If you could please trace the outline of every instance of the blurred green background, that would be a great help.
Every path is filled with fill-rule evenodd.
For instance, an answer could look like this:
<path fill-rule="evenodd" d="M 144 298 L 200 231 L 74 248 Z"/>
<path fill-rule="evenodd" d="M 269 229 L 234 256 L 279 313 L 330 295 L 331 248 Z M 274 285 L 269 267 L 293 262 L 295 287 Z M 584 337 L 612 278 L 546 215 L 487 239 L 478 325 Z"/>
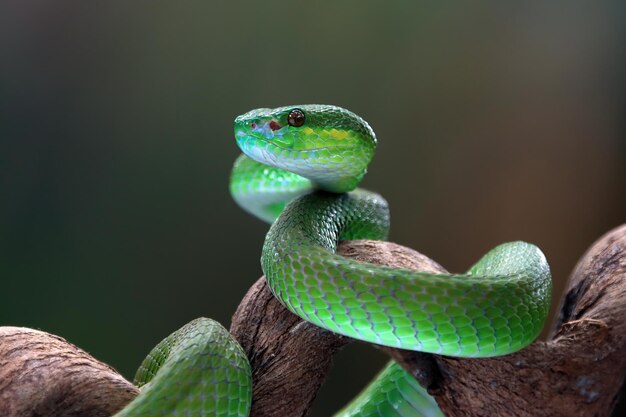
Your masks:
<path fill-rule="evenodd" d="M 379 136 L 379 149 L 363 185 L 387 197 L 392 209 L 391 240 L 420 250 L 453 271 L 462 271 L 498 242 L 522 239 L 542 247 L 553 269 L 556 307 L 566 279 L 578 258 L 597 237 L 626 220 L 626 125 L 626 30 L 623 1 L 503 5 L 360 1 L 268 2 L 217 1 L 191 2 L 3 2 L 0 6 L 0 269 L 2 280 L 1 324 L 33 327 L 61 335 L 131 377 L 147 351 L 163 337 L 197 316 L 211 317 L 226 325 L 244 293 L 261 274 L 259 259 L 266 226 L 236 207 L 228 192 L 229 170 L 238 153 L 232 134 L 233 117 L 250 109 L 300 103 L 328 103 L 347 107 L 367 119 Z M 314 416 L 327 415 L 351 398 L 386 360 L 382 352 L 357 343 L 340 354 L 315 406 Z"/>

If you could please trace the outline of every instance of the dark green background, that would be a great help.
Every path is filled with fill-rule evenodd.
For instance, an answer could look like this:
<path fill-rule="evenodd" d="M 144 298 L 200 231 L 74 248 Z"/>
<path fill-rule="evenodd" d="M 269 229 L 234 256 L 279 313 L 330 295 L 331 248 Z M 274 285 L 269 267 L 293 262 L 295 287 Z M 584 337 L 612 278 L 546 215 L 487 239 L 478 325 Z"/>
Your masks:
<path fill-rule="evenodd" d="M 620 1 L 506 5 L 429 4 L 355 1 L 281 2 L 206 1 L 202 2 L 4 2 L 0 7 L 0 268 L 2 283 L 0 323 L 38 328 L 59 334 L 131 377 L 145 354 L 161 338 L 197 316 L 213 317 L 226 325 L 246 290 L 260 275 L 259 257 L 266 226 L 238 209 L 227 192 L 230 167 L 238 152 L 231 133 L 234 116 L 253 108 L 302 103 L 327 103 L 345 106 L 366 118 L 378 134 L 380 147 L 363 185 L 387 196 L 392 210 L 391 240 L 420 250 L 453 271 L 462 271 L 498 242 L 522 239 L 541 246 L 554 270 L 555 305 L 566 278 L 581 254 L 599 235 L 626 221 L 625 74 L 626 42 L 623 6 Z M 316 404 L 315 416 L 329 415 L 355 393 L 386 359 L 378 350 L 357 344 L 342 352 Z"/>

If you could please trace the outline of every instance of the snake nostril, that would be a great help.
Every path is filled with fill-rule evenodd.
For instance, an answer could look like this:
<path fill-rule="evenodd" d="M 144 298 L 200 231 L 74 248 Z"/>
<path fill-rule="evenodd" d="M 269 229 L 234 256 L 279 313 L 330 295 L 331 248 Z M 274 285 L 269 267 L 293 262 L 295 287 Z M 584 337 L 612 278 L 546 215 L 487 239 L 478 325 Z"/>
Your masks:
<path fill-rule="evenodd" d="M 250 126 L 252 129 L 256 129 L 257 125 L 257 124 L 253 122 L 253 123 L 250 124 Z"/>
<path fill-rule="evenodd" d="M 273 131 L 275 131 L 281 129 L 282 126 L 275 121 L 273 119 L 269 124 L 269 128 Z"/>

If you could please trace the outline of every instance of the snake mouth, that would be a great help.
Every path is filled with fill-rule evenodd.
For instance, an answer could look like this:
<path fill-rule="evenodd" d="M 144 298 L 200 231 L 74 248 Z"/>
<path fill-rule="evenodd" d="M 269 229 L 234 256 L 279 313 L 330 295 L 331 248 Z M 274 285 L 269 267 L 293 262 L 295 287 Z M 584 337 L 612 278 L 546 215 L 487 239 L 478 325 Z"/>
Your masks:
<path fill-rule="evenodd" d="M 246 154 L 246 150 L 241 144 L 247 144 L 246 148 L 249 149 L 258 145 L 254 143 L 250 144 L 249 142 L 260 141 L 266 146 L 276 148 L 277 150 L 289 152 L 306 153 L 324 150 L 330 150 L 345 149 L 349 148 L 349 145 L 332 145 L 301 149 L 297 149 L 279 144 L 275 141 L 255 132 L 246 132 L 242 130 L 238 130 L 236 133 L 237 142 L 241 150 Z"/>
<path fill-rule="evenodd" d="M 304 149 L 295 149 L 291 147 L 283 146 L 270 138 L 264 137 L 254 132 L 236 131 L 236 137 L 237 143 L 242 152 L 251 159 L 259 163 L 268 165 L 294 173 L 319 182 L 331 177 L 337 170 L 345 172 L 346 168 L 339 168 L 342 164 L 341 159 L 333 160 L 333 155 L 351 148 L 347 145 L 335 145 Z"/>

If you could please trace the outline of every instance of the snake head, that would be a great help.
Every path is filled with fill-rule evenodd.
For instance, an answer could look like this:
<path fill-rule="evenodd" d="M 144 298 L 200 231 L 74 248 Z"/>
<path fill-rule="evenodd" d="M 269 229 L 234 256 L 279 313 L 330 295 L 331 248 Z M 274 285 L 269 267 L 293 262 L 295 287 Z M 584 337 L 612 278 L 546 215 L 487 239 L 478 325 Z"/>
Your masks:
<path fill-rule="evenodd" d="M 237 117 L 234 124 L 236 141 L 243 153 L 257 162 L 287 170 L 310 179 L 321 189 L 333 192 L 345 192 L 354 189 L 361 180 L 374 154 L 376 146 L 376 137 L 368 123 L 356 114 L 340 107 L 328 105 L 297 105 L 271 109 L 265 108 L 253 110 Z"/>

